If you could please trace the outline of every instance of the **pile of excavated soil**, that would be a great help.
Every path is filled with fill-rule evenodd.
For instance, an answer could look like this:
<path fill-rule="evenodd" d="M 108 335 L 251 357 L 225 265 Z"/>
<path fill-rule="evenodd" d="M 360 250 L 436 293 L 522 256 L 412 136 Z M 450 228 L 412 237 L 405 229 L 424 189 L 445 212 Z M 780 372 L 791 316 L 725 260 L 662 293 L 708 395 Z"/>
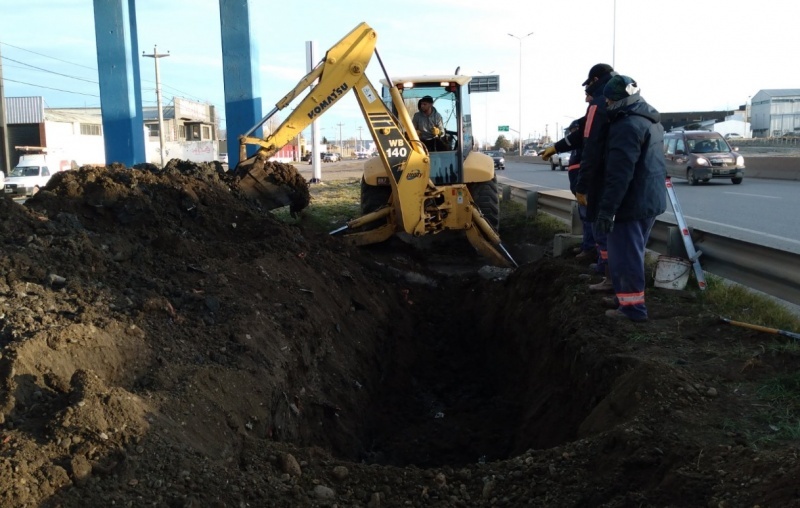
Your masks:
<path fill-rule="evenodd" d="M 167 169 L 84 168 L 59 174 L 25 205 L 0 200 L 0 506 L 95 506 L 446 507 L 501 506 L 800 506 L 797 418 L 779 399 L 765 397 L 764 386 L 777 382 L 798 393 L 798 349 L 779 344 L 779 337 L 724 325 L 696 293 L 647 289 L 651 320 L 640 324 L 605 319 L 599 295 L 588 294 L 586 269 L 573 260 L 545 258 L 506 274 L 481 270 L 481 260 L 465 250 L 418 251 L 399 241 L 360 249 L 279 221 L 239 191 L 236 180 L 215 166 L 173 164 Z M 457 265 L 461 270 L 435 271 L 432 266 Z"/>

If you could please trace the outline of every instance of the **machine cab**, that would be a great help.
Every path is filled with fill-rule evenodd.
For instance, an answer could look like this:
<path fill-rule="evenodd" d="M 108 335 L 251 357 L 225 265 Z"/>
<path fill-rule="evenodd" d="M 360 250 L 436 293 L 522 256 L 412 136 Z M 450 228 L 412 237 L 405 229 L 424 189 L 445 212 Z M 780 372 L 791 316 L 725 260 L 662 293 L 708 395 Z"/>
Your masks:
<path fill-rule="evenodd" d="M 422 114 L 419 110 L 419 100 L 426 96 L 433 99 L 433 108 L 442 118 L 445 132 L 433 140 L 423 140 L 430 156 L 430 179 L 437 185 L 464 183 L 464 161 L 472 150 L 473 142 L 468 84 L 471 76 L 453 75 L 451 76 L 426 76 L 410 78 L 395 78 L 392 83 L 400 90 L 406 108 L 412 118 L 417 114 Z M 397 111 L 393 106 L 387 82 L 383 81 L 382 98 L 392 112 L 397 116 Z"/>

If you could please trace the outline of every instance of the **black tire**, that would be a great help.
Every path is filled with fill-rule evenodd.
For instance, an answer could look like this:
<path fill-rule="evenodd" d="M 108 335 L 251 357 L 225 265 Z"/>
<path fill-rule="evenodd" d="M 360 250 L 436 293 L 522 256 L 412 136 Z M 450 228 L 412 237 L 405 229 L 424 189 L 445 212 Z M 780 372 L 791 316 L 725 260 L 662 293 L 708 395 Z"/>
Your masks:
<path fill-rule="evenodd" d="M 559 161 L 559 167 L 560 171 L 566 171 L 567 168 L 565 167 L 561 161 Z"/>
<path fill-rule="evenodd" d="M 742 183 L 743 179 L 742 177 L 735 177 L 731 179 L 732 183 L 737 185 Z"/>
<path fill-rule="evenodd" d="M 498 186 L 496 176 L 492 180 L 484 182 L 471 183 L 467 185 L 468 189 L 479 209 L 488 223 L 497 231 L 499 231 L 500 219 L 500 200 L 498 192 Z"/>
<path fill-rule="evenodd" d="M 555 163 L 551 160 L 551 171 L 555 171 L 556 167 Z"/>
<path fill-rule="evenodd" d="M 702 179 L 703 184 L 704 183 L 708 183 L 710 180 L 710 178 L 704 178 L 706 179 Z"/>
<path fill-rule="evenodd" d="M 698 184 L 698 180 L 695 175 L 692 169 L 688 169 L 687 172 L 686 176 L 688 184 L 688 185 L 693 186 Z"/>
<path fill-rule="evenodd" d="M 361 211 L 362 215 L 373 212 L 386 205 L 388 202 L 391 195 L 391 186 L 371 186 L 366 184 L 364 177 L 362 177 L 361 184 L 361 194 L 360 198 L 361 202 Z"/>

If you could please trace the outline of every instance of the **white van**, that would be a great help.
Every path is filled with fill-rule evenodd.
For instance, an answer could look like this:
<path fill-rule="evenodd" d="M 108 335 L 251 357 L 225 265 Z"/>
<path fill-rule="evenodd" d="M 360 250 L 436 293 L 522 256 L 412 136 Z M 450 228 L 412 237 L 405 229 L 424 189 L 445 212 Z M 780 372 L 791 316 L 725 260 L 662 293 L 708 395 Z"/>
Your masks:
<path fill-rule="evenodd" d="M 73 165 L 70 161 L 48 158 L 47 154 L 23 154 L 18 163 L 10 172 L 5 181 L 4 193 L 13 197 L 22 196 L 30 196 L 46 185 L 51 176 L 57 172 L 72 169 Z"/>

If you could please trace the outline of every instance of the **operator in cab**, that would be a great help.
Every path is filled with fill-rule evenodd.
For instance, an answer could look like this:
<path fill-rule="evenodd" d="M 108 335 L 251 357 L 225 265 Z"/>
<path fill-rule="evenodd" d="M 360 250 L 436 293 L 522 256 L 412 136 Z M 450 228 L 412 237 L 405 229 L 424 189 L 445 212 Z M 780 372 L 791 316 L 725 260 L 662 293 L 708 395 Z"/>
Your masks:
<path fill-rule="evenodd" d="M 424 96 L 418 102 L 418 110 L 414 115 L 412 121 L 415 128 L 421 140 L 430 151 L 440 151 L 447 150 L 447 145 L 444 138 L 445 132 L 442 117 L 433 105 L 433 98 L 430 96 Z"/>

